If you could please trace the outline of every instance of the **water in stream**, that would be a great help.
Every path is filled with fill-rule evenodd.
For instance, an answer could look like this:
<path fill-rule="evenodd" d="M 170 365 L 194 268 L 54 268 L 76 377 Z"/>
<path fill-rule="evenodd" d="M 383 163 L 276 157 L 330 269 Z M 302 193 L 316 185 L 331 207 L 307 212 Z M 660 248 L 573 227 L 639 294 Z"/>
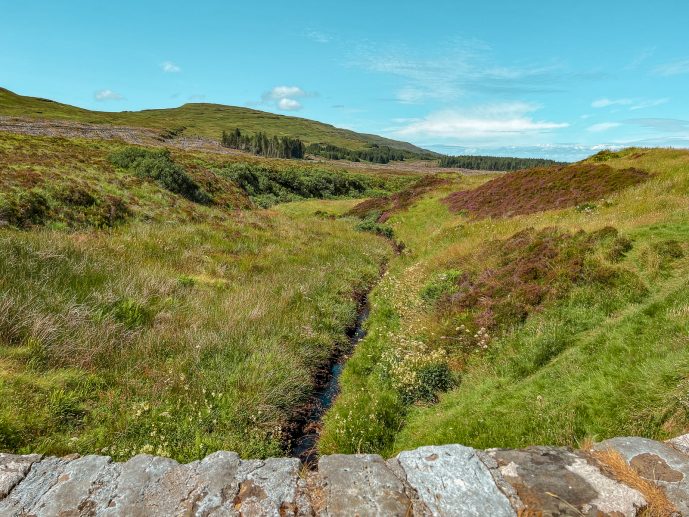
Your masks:
<path fill-rule="evenodd" d="M 353 351 L 355 347 L 366 335 L 363 325 L 369 314 L 369 306 L 367 302 L 360 308 L 353 331 L 349 334 L 349 349 L 331 365 L 325 384 L 314 393 L 314 400 L 299 434 L 294 438 L 291 452 L 291 456 L 300 458 L 305 465 L 313 464 L 317 458 L 316 444 L 320 429 L 321 420 L 324 414 L 331 406 L 339 391 L 339 379 L 348 355 Z"/>

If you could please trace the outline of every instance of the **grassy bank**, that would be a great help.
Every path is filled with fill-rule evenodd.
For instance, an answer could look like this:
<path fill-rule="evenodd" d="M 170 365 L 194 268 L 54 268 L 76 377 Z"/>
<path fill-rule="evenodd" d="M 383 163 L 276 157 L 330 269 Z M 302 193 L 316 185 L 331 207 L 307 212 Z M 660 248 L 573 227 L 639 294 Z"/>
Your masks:
<path fill-rule="evenodd" d="M 482 210 L 451 212 L 445 199 L 454 192 L 473 189 L 494 177 L 455 178 L 385 221 L 407 248 L 372 294 L 370 332 L 346 367 L 342 379 L 343 392 L 328 415 L 320 444 L 321 452 L 377 452 L 385 454 L 426 444 L 461 443 L 478 447 L 508 447 L 543 443 L 576 445 L 580 440 L 630 434 L 663 439 L 689 429 L 685 391 L 689 376 L 686 315 L 689 242 L 689 152 L 633 149 L 593 159 L 619 171 L 635 167 L 651 175 L 648 181 L 610 193 L 602 199 L 574 200 L 578 205 L 511 217 L 482 218 Z"/>
<path fill-rule="evenodd" d="M 333 220 L 315 216 L 294 217 L 273 210 L 236 210 L 253 205 L 248 193 L 226 176 L 213 156 L 175 153 L 171 158 L 150 158 L 129 168 L 110 158 L 124 147 L 118 143 L 0 135 L 2 227 L 0 235 L 0 450 L 59 454 L 104 452 L 120 460 L 144 451 L 187 461 L 220 449 L 235 450 L 247 458 L 282 454 L 283 428 L 311 392 L 313 376 L 347 340 L 346 328 L 354 322 L 358 295 L 378 278 L 380 265 L 392 254 L 388 243 L 373 234 L 356 231 L 352 220 Z M 210 197 L 183 196 L 172 191 L 182 172 Z M 116 199 L 122 217 L 111 218 Z"/>

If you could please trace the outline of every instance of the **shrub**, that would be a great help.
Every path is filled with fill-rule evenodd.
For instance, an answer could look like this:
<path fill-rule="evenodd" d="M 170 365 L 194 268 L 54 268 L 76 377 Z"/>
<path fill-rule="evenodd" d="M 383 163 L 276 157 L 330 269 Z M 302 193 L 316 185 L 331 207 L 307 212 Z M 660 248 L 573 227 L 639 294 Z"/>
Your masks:
<path fill-rule="evenodd" d="M 394 232 L 392 228 L 377 222 L 380 216 L 380 212 L 374 211 L 369 214 L 364 220 L 356 225 L 356 230 L 362 231 L 371 232 L 392 240 L 394 237 Z"/>
<path fill-rule="evenodd" d="M 0 206 L 0 220 L 4 220 L 7 223 L 21 228 L 25 228 L 35 225 L 40 225 L 46 222 L 51 207 L 47 198 L 43 193 L 37 190 L 30 190 L 23 192 L 8 196 Z"/>
<path fill-rule="evenodd" d="M 614 158 L 618 158 L 620 157 L 619 153 L 613 152 L 609 150 L 603 150 L 595 154 L 590 159 L 595 162 L 604 162 Z"/>
<path fill-rule="evenodd" d="M 437 393 L 447 391 L 455 385 L 454 376 L 447 362 L 427 364 L 418 371 L 418 384 L 417 391 L 414 395 L 415 401 L 420 400 L 428 402 L 437 402 Z"/>
<path fill-rule="evenodd" d="M 620 236 L 614 240 L 609 251 L 606 256 L 610 261 L 615 262 L 620 260 L 632 249 L 633 245 L 631 240 L 624 236 Z"/>
<path fill-rule="evenodd" d="M 342 172 L 335 172 L 318 169 L 296 167 L 284 170 L 278 170 L 263 166 L 258 166 L 245 163 L 237 163 L 223 169 L 221 173 L 236 184 L 249 195 L 256 204 L 266 208 L 278 203 L 315 198 L 323 199 L 361 196 L 368 192 L 369 181 L 366 177 Z"/>
<path fill-rule="evenodd" d="M 663 258 L 672 259 L 679 259 L 683 257 L 684 253 L 683 249 L 681 245 L 678 241 L 673 239 L 656 242 L 653 246 L 654 250 Z"/>
<path fill-rule="evenodd" d="M 584 213 L 591 213 L 595 211 L 597 207 L 595 204 L 591 203 L 583 203 L 578 205 L 574 208 L 579 212 Z"/>
<path fill-rule="evenodd" d="M 119 223 L 125 221 L 131 214 L 129 207 L 123 199 L 117 196 L 111 195 L 107 195 L 103 201 L 98 204 L 99 210 L 94 222 L 96 226 L 105 227 L 114 227 Z"/>
<path fill-rule="evenodd" d="M 140 177 L 153 180 L 162 187 L 172 192 L 180 195 L 192 201 L 206 205 L 212 201 L 211 197 L 190 177 L 184 168 L 173 161 L 168 150 L 149 150 L 140 148 L 130 147 L 121 151 L 113 153 L 109 156 L 109 160 L 116 166 L 129 170 Z"/>
<path fill-rule="evenodd" d="M 87 207 L 95 205 L 97 202 L 97 198 L 83 186 L 77 185 L 67 185 L 57 195 L 58 199 L 67 205 L 78 207 Z"/>

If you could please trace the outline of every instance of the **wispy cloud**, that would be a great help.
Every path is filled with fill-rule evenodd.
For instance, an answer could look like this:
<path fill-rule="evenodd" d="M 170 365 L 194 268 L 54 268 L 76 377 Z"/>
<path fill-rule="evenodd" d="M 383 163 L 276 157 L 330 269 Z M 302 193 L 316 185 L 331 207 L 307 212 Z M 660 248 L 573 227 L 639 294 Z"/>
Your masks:
<path fill-rule="evenodd" d="M 634 119 L 629 119 L 624 121 L 625 123 L 639 126 L 663 132 L 689 132 L 689 121 L 685 120 L 668 118 L 638 118 Z"/>
<path fill-rule="evenodd" d="M 206 99 L 206 95 L 204 94 L 193 94 L 188 97 L 188 99 L 191 101 L 201 101 Z"/>
<path fill-rule="evenodd" d="M 317 94 L 312 92 L 305 92 L 302 88 L 295 86 L 286 86 L 277 86 L 262 95 L 262 103 L 272 105 L 281 110 L 288 111 L 300 110 L 303 106 L 299 99 L 317 96 Z"/>
<path fill-rule="evenodd" d="M 471 91 L 479 91 L 483 93 L 513 94 L 518 93 L 538 93 L 560 91 L 560 87 L 554 84 L 562 77 L 563 69 L 559 63 L 543 64 L 526 63 L 515 66 L 504 66 L 494 61 L 489 46 L 480 41 L 463 41 L 442 47 L 435 56 L 421 56 L 406 47 L 394 47 L 382 48 L 375 46 L 361 46 L 354 52 L 349 65 L 365 68 L 370 71 L 396 76 L 403 80 L 394 98 L 401 103 L 417 103 L 430 99 L 434 99 L 451 102 Z"/>
<path fill-rule="evenodd" d="M 177 65 L 171 61 L 166 61 L 160 64 L 161 68 L 165 73 L 177 73 L 181 72 L 181 68 Z"/>
<path fill-rule="evenodd" d="M 623 106 L 628 107 L 629 110 L 639 110 L 658 106 L 669 102 L 669 98 L 649 99 L 641 99 L 621 98 L 617 99 L 601 98 L 592 102 L 591 106 L 594 108 L 604 108 L 612 106 Z"/>
<path fill-rule="evenodd" d="M 641 64 L 654 55 L 656 48 L 654 47 L 649 47 L 639 52 L 624 68 L 624 70 L 635 70 L 639 68 Z"/>
<path fill-rule="evenodd" d="M 530 115 L 540 107 L 532 104 L 521 102 L 512 102 L 478 106 L 463 110 L 448 110 L 432 113 L 420 120 L 413 121 L 402 127 L 394 129 L 393 133 L 401 137 L 425 137 L 429 138 L 462 141 L 467 140 L 489 140 L 496 141 L 513 139 L 516 137 L 546 133 L 558 129 L 568 127 L 569 123 L 536 120 Z"/>
<path fill-rule="evenodd" d="M 604 98 L 593 101 L 591 105 L 594 108 L 603 108 L 616 105 L 621 105 L 625 106 L 633 103 L 633 100 L 624 98 L 625 99 L 613 99 Z"/>
<path fill-rule="evenodd" d="M 665 76 L 673 76 L 678 75 L 685 74 L 689 73 L 689 59 L 684 59 L 668 63 L 662 64 L 656 67 L 653 71 L 656 75 Z"/>
<path fill-rule="evenodd" d="M 109 89 L 103 89 L 94 93 L 94 99 L 98 101 L 113 101 L 124 100 L 124 97 L 120 94 L 113 91 Z"/>
<path fill-rule="evenodd" d="M 604 122 L 600 123 L 594 124 L 586 128 L 591 132 L 602 132 L 619 127 L 622 124 L 618 122 Z"/>
<path fill-rule="evenodd" d="M 637 103 L 630 107 L 630 110 L 637 110 L 642 109 L 659 106 L 669 102 L 669 98 L 659 98 L 661 99 L 643 100 L 637 102 Z"/>
<path fill-rule="evenodd" d="M 317 43 L 324 44 L 331 42 L 333 38 L 331 35 L 326 33 L 319 30 L 309 29 L 305 32 L 305 36 L 309 39 Z"/>

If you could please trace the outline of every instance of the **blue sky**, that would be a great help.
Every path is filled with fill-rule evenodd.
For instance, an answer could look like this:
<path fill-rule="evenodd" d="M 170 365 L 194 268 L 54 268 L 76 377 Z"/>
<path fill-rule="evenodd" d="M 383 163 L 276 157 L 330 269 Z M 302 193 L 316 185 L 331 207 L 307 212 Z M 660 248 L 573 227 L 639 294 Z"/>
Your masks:
<path fill-rule="evenodd" d="M 689 2 L 676 0 L 638 1 L 453 1 L 400 2 L 394 1 L 217 2 L 133 1 L 0 1 L 0 85 L 25 95 L 45 97 L 87 108 L 112 111 L 178 106 L 187 102 L 210 102 L 237 105 L 319 120 L 358 131 L 377 133 L 452 154 L 477 153 L 578 159 L 604 146 L 665 145 L 689 147 Z"/>

